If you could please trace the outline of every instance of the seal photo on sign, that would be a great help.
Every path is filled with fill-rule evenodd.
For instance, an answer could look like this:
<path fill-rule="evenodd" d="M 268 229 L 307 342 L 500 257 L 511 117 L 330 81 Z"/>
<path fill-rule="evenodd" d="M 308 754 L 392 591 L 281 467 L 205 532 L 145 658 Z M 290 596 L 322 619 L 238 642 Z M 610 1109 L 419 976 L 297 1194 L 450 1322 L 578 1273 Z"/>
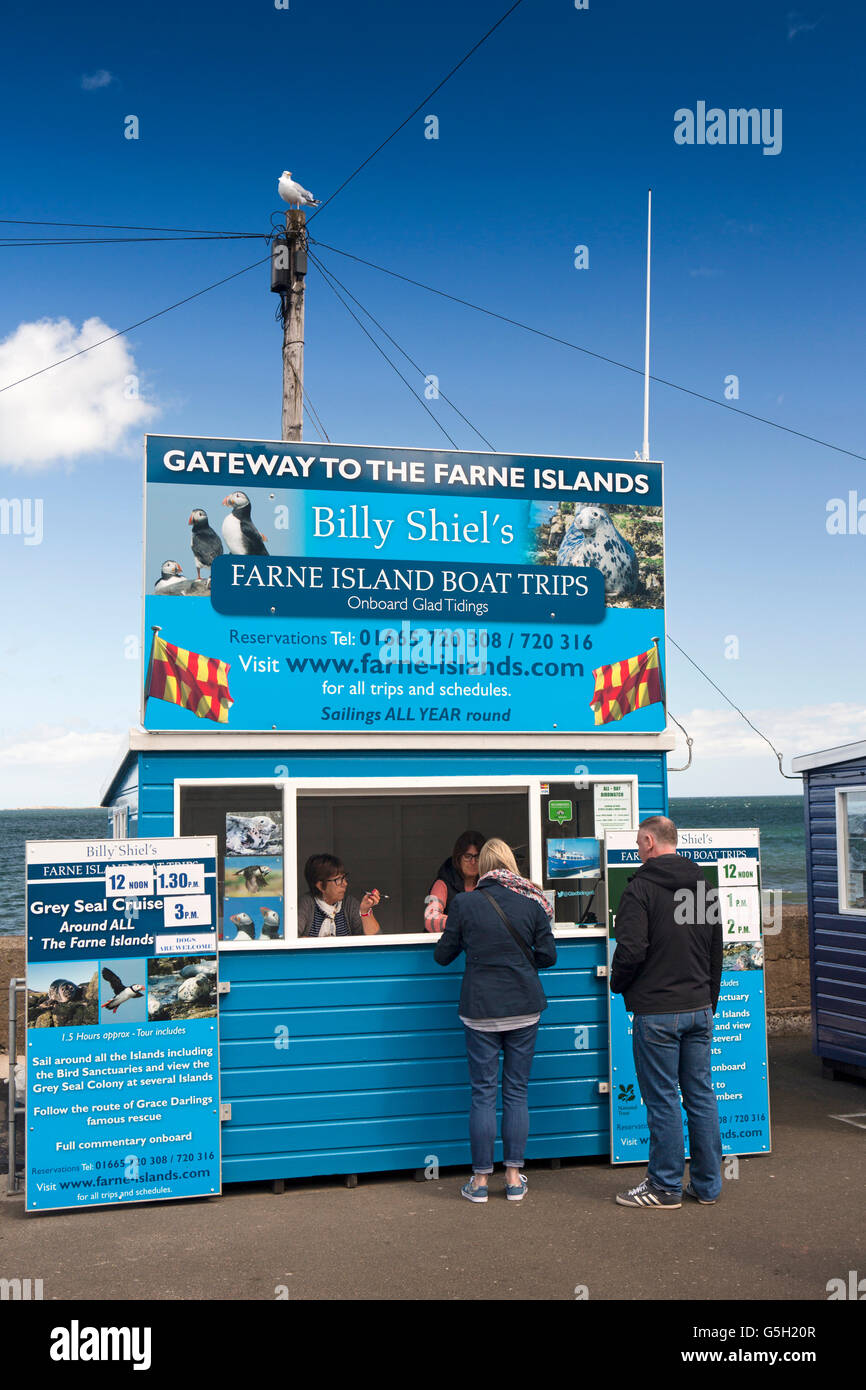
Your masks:
<path fill-rule="evenodd" d="M 564 535 L 556 557 L 556 564 L 578 567 L 591 567 L 600 570 L 604 579 L 606 600 L 629 597 L 635 593 L 638 585 L 638 562 L 634 548 L 620 533 L 604 509 L 595 505 L 586 505 L 576 511 Z"/>
<path fill-rule="evenodd" d="M 27 994 L 27 1027 L 62 1027 L 81 1024 L 98 1024 L 98 976 L 95 972 L 83 981 L 73 981 L 65 977 L 57 977 L 45 986 L 41 984 L 51 967 L 39 966 L 30 970 Z"/>
<path fill-rule="evenodd" d="M 226 851 L 227 855 L 259 856 L 263 853 L 268 854 L 278 854 L 282 852 L 282 812 L 276 811 L 271 813 L 249 814 L 226 812 Z"/>

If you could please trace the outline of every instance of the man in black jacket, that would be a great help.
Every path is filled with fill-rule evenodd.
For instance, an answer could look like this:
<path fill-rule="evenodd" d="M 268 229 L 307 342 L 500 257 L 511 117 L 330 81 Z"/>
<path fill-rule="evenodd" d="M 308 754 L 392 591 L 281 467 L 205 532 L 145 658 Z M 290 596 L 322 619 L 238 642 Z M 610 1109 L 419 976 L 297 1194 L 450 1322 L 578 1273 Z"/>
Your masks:
<path fill-rule="evenodd" d="M 650 1130 L 649 1161 L 645 1181 L 615 1198 L 622 1206 L 680 1208 L 685 1154 L 679 1087 L 689 1123 L 690 1180 L 685 1192 L 703 1204 L 715 1203 L 721 1193 L 721 1142 L 717 1104 L 711 1076 L 711 1035 L 720 990 L 722 963 L 722 935 L 717 890 L 711 889 L 698 865 L 676 852 L 677 829 L 668 817 L 654 816 L 642 821 L 636 837 L 641 866 L 624 890 L 615 919 L 616 947 L 612 965 L 611 991 L 623 994 L 626 1009 L 633 1014 L 633 1049 L 637 1076 Z"/>

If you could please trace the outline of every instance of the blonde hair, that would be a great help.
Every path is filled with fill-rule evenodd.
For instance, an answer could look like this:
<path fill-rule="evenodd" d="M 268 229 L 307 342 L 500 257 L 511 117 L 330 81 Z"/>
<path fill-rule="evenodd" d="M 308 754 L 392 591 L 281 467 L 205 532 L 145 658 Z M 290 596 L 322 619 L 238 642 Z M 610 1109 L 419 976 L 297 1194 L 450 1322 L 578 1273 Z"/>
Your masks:
<path fill-rule="evenodd" d="M 486 841 L 481 849 L 479 857 L 479 877 L 482 877 L 494 869 L 503 868 L 519 875 L 519 870 L 512 850 L 504 840 L 497 838 L 491 838 Z"/>

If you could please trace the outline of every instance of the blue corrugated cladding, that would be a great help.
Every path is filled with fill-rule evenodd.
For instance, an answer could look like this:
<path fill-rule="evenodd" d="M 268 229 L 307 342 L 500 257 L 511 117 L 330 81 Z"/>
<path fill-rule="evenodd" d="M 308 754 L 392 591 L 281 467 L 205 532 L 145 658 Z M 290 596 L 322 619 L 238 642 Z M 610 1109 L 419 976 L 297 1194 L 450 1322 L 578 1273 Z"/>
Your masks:
<path fill-rule="evenodd" d="M 866 917 L 840 913 L 839 906 L 835 792 L 838 787 L 866 787 L 866 758 L 805 774 L 805 809 L 813 1036 L 813 1050 L 824 1059 L 866 1068 Z"/>
<path fill-rule="evenodd" d="M 232 985 L 220 1004 L 221 1097 L 232 1104 L 231 1120 L 223 1125 L 223 1180 L 229 1182 L 467 1164 L 469 1089 L 463 1028 L 456 1015 L 463 962 L 442 969 L 433 962 L 431 945 L 230 952 L 221 956 L 221 977 Z M 667 812 L 664 754 L 587 754 L 557 755 L 454 752 L 445 756 L 407 752 L 227 752 L 212 754 L 140 753 L 139 834 L 173 835 L 173 787 L 175 778 L 271 777 L 315 777 L 528 774 L 551 778 L 573 775 L 578 764 L 592 773 L 638 775 L 640 816 Z M 596 978 L 596 966 L 606 963 L 606 940 L 597 937 L 559 942 L 557 966 L 542 975 L 549 1006 L 542 1016 L 529 1096 L 532 1122 L 527 1158 L 593 1155 L 609 1151 L 609 1100 L 599 1092 L 599 1082 L 608 1080 L 606 980 Z"/>

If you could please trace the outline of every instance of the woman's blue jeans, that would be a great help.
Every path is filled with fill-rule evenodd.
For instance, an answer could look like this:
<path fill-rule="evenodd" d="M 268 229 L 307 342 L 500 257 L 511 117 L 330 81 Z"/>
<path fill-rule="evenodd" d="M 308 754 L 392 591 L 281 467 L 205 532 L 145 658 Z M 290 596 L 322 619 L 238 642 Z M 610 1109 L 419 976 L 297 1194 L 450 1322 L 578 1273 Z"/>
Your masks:
<path fill-rule="evenodd" d="M 496 1137 L 496 1103 L 500 1051 L 504 1054 L 502 1085 L 502 1133 L 504 1166 L 520 1168 L 523 1164 L 529 1128 L 527 1090 L 539 1024 L 535 1023 L 526 1027 L 498 1032 L 484 1032 L 464 1025 L 470 1078 L 472 1087 L 470 1114 L 470 1138 L 473 1171 L 484 1175 L 494 1171 L 494 1148 Z"/>
<path fill-rule="evenodd" d="M 716 1200 L 720 1193 L 722 1152 L 717 1102 L 711 1076 L 712 1010 L 708 1008 L 688 1013 L 633 1015 L 633 1051 L 639 1087 L 646 1109 L 650 1138 L 647 1178 L 655 1188 L 680 1194 L 686 1157 L 679 1087 L 688 1122 L 690 1161 L 690 1180 L 697 1195 L 706 1200 Z"/>

